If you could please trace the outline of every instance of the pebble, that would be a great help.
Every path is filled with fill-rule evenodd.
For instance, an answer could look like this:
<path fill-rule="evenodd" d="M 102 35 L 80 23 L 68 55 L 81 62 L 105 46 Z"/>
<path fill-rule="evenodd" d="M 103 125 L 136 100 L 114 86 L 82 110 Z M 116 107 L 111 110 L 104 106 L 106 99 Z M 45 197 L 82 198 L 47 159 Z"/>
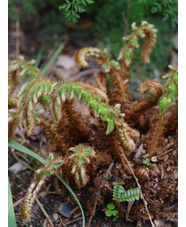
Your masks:
<path fill-rule="evenodd" d="M 61 203 L 59 207 L 58 212 L 63 216 L 67 218 L 70 218 L 71 216 L 71 212 L 70 214 L 71 209 L 70 204 L 66 202 L 62 203 Z"/>
<path fill-rule="evenodd" d="M 53 218 L 55 221 L 58 220 L 58 215 L 59 214 L 55 213 L 53 214 Z"/>

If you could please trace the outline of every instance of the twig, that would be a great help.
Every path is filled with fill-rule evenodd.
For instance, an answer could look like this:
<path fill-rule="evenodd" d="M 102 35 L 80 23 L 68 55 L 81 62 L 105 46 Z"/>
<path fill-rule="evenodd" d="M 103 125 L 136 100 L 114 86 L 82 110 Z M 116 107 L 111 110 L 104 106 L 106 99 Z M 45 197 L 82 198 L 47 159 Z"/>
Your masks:
<path fill-rule="evenodd" d="M 43 227 L 46 227 L 47 225 L 47 219 L 45 219 L 43 223 Z"/>
<path fill-rule="evenodd" d="M 52 227 L 54 227 L 53 223 L 49 216 L 45 210 L 43 206 L 40 202 L 36 196 L 36 201 L 43 213 Z"/>
<path fill-rule="evenodd" d="M 78 80 L 82 77 L 86 75 L 98 72 L 102 71 L 102 70 L 98 68 L 95 68 L 91 69 L 85 70 L 79 73 L 72 78 L 74 81 Z"/>
<path fill-rule="evenodd" d="M 12 147 L 11 149 L 12 153 L 15 159 L 27 168 L 31 170 L 32 171 L 34 171 L 34 169 L 28 165 L 27 166 L 27 162 L 26 164 L 25 162 L 20 160 L 15 153 L 14 149 Z"/>
<path fill-rule="evenodd" d="M 80 218 L 78 218 L 67 223 L 65 224 L 68 225 L 74 222 L 82 219 L 82 217 Z"/>
<path fill-rule="evenodd" d="M 97 204 L 97 200 L 98 202 L 97 198 L 94 204 L 93 210 L 92 211 L 90 219 L 89 217 L 89 223 L 88 221 L 87 227 L 89 227 L 93 217 L 94 216 Z M 99 192 L 99 194 L 100 194 L 100 193 Z"/>
<path fill-rule="evenodd" d="M 9 171 L 13 174 L 24 184 L 25 184 L 25 183 L 19 175 L 10 169 L 8 167 L 8 171 Z"/>
<path fill-rule="evenodd" d="M 61 217 L 59 216 L 61 222 L 64 227 L 66 227 L 65 223 L 63 222 Z"/>
<path fill-rule="evenodd" d="M 75 208 L 71 210 L 70 214 L 72 215 L 73 213 L 79 209 L 79 206 L 75 207 Z"/>
<path fill-rule="evenodd" d="M 155 227 L 155 225 L 152 220 L 150 213 L 147 206 L 147 203 L 143 195 L 141 187 L 135 174 L 131 166 L 130 165 L 130 164 L 122 149 L 120 149 L 120 153 L 121 155 L 125 160 L 135 180 L 140 191 L 141 197 L 142 199 L 146 210 L 150 221 L 151 222 L 151 226 L 154 227 Z M 123 163 L 123 159 L 121 158 L 122 164 L 125 168 L 125 163 Z"/>
<path fill-rule="evenodd" d="M 19 12 L 17 12 L 17 15 L 18 17 L 16 21 L 16 57 L 18 58 L 20 54 L 20 25 Z"/>
<path fill-rule="evenodd" d="M 15 207 L 21 203 L 23 201 L 24 197 L 16 201 L 13 205 L 13 207 Z"/>

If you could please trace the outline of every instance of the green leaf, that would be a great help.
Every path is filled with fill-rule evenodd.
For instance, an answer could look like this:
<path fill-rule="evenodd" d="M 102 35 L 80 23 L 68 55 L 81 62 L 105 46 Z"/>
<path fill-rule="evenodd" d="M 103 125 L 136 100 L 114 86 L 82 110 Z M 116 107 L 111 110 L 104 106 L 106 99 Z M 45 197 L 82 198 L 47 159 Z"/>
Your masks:
<path fill-rule="evenodd" d="M 46 161 L 48 165 L 50 162 L 51 164 L 51 160 L 52 161 L 54 156 L 52 155 L 54 154 L 49 154 L 49 155 Z"/>
<path fill-rule="evenodd" d="M 139 200 L 139 188 L 135 188 L 127 190 L 126 190 L 121 186 L 117 184 L 119 183 L 113 183 L 114 186 L 113 191 L 113 197 L 116 201 L 121 202 L 126 201 L 131 202 L 129 201 Z"/>
<path fill-rule="evenodd" d="M 87 105 L 88 107 L 89 102 L 90 104 L 90 98 L 91 100 L 90 95 L 90 93 L 88 91 L 84 91 L 82 94 L 83 99 L 86 107 Z"/>
<path fill-rule="evenodd" d="M 57 168 L 62 165 L 64 161 L 63 160 L 59 160 L 61 161 L 55 162 L 52 166 L 52 168 L 56 169 Z"/>
<path fill-rule="evenodd" d="M 147 158 L 143 161 L 143 165 L 144 164 L 148 166 L 157 166 L 157 164 L 155 164 L 151 163 L 149 158 Z"/>
<path fill-rule="evenodd" d="M 31 150 L 22 145 L 18 143 L 13 140 L 12 140 L 8 142 L 8 146 L 12 147 L 17 150 L 22 152 L 34 158 L 43 164 L 47 163 L 45 162 L 47 161 L 40 156 Z"/>
<path fill-rule="evenodd" d="M 50 59 L 44 67 L 41 73 L 42 76 L 44 76 L 48 70 L 52 65 L 63 49 L 64 47 L 64 43 L 61 43 L 56 50 Z"/>
<path fill-rule="evenodd" d="M 82 214 L 83 224 L 82 226 L 85 227 L 85 217 L 83 209 L 78 199 L 75 194 L 71 188 L 66 182 L 60 175 L 59 173 L 55 173 L 55 174 L 60 180 L 68 190 L 74 198 L 80 208 Z"/>
<path fill-rule="evenodd" d="M 115 205 L 112 203 L 108 204 L 107 203 L 107 208 L 111 210 L 115 209 Z"/>
<path fill-rule="evenodd" d="M 113 216 L 117 216 L 118 213 L 120 213 L 116 210 L 113 210 L 112 212 Z"/>
<path fill-rule="evenodd" d="M 112 215 L 112 211 L 108 209 L 106 211 L 105 209 L 105 214 L 107 217 L 111 217 Z"/>
<path fill-rule="evenodd" d="M 119 216 L 120 215 L 116 215 L 113 219 L 112 221 L 114 222 L 118 220 Z"/>
<path fill-rule="evenodd" d="M 178 93 L 176 84 L 174 81 L 169 87 L 169 91 L 173 97 L 176 97 L 177 95 L 177 91 Z"/>
<path fill-rule="evenodd" d="M 168 107 L 171 103 L 171 101 L 172 103 L 171 98 L 167 97 L 160 97 L 159 104 L 159 108 L 161 113 L 168 108 Z"/>
<path fill-rule="evenodd" d="M 99 105 L 99 104 L 96 100 L 92 100 L 91 99 L 90 104 L 93 109 L 95 113 L 95 116 L 98 117 L 99 115 L 100 110 Z"/>
<path fill-rule="evenodd" d="M 106 119 L 106 120 L 108 124 L 107 123 L 107 128 L 106 135 L 107 135 L 113 131 L 115 126 L 114 123 L 114 121 L 109 118 Z"/>
<path fill-rule="evenodd" d="M 9 181 L 8 179 L 8 226 L 11 227 L 17 227 L 16 222 L 14 210 L 13 205 L 12 199 L 12 195 Z"/>

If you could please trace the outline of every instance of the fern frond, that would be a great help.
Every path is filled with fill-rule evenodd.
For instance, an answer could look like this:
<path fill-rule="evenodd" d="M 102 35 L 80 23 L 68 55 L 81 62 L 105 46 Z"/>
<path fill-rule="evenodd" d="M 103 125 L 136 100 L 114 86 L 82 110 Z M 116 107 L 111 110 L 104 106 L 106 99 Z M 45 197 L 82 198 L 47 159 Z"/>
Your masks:
<path fill-rule="evenodd" d="M 32 132 L 34 125 L 34 107 L 40 100 L 44 95 L 45 97 L 45 98 L 49 95 L 52 89 L 52 81 L 48 79 L 40 78 L 38 79 L 34 79 L 24 85 L 23 86 L 20 91 L 18 97 L 19 98 L 18 105 L 18 111 L 20 115 L 20 120 L 23 124 L 27 131 L 27 133 L 29 136 Z M 45 103 L 47 103 L 46 100 Z"/>
<path fill-rule="evenodd" d="M 118 201 L 119 202 L 127 201 L 128 202 L 132 201 L 139 200 L 139 188 L 135 188 L 127 190 L 125 190 L 122 186 L 115 182 L 115 183 L 112 184 L 114 185 L 113 192 L 113 196 L 114 200 Z"/>
<path fill-rule="evenodd" d="M 55 150 L 55 151 L 64 155 L 68 152 L 69 148 L 67 145 L 66 141 L 64 137 L 65 132 L 61 132 L 59 133 L 56 129 L 56 125 L 54 125 L 52 120 L 48 119 L 49 120 L 45 120 L 43 116 L 39 117 L 39 123 L 38 125 L 42 128 L 46 135 L 50 140 L 52 142 L 51 145 L 51 150 Z M 63 128 L 63 127 L 60 123 L 60 129 L 66 131 Z M 70 144 L 70 143 L 71 142 L 67 143 Z"/>
<path fill-rule="evenodd" d="M 175 117 L 177 116 L 178 95 L 178 89 L 177 85 L 178 79 L 178 69 L 171 66 L 169 66 L 171 72 L 164 76 L 164 78 L 168 78 L 167 79 L 163 86 L 163 93 L 161 97 L 160 97 L 158 101 L 159 111 L 160 112 L 158 116 L 154 126 L 149 132 L 147 136 L 146 142 L 147 150 L 147 157 L 151 157 L 157 153 L 160 149 L 157 148 L 161 145 L 161 141 L 165 139 L 164 134 L 167 130 L 168 125 L 170 125 L 170 121 L 174 119 L 176 122 L 171 122 L 172 126 L 177 124 L 177 121 Z"/>
<path fill-rule="evenodd" d="M 163 86 L 163 95 L 160 97 L 159 102 L 159 107 L 160 113 L 164 112 L 170 105 L 171 104 L 175 103 L 178 97 L 178 69 L 173 67 L 174 66 L 169 66 L 171 72 L 164 76 L 164 78 L 168 78 L 167 79 Z"/>
<path fill-rule="evenodd" d="M 88 57 L 94 57 L 99 64 L 102 64 L 108 61 L 109 58 L 107 50 L 103 51 L 97 48 L 89 47 L 84 47 L 77 51 L 75 55 L 75 59 L 76 63 L 83 67 L 84 67 L 88 66 L 88 62 L 85 60 L 87 56 Z"/>
<path fill-rule="evenodd" d="M 128 123 L 134 122 L 139 119 L 139 116 L 145 111 L 156 105 L 157 105 L 158 101 L 161 96 L 163 92 L 161 84 L 154 81 L 146 81 L 140 85 L 138 90 L 140 91 L 140 95 L 145 97 L 144 99 L 140 99 L 140 101 L 138 102 L 133 103 L 131 109 L 128 109 L 125 113 L 126 115 L 125 118 Z"/>
<path fill-rule="evenodd" d="M 46 163 L 43 168 L 38 169 L 35 173 L 35 177 L 33 181 L 27 190 L 27 192 L 23 202 L 21 213 L 22 214 L 22 218 L 28 220 L 30 219 L 30 217 L 32 206 L 35 200 L 37 195 L 39 192 L 41 188 L 49 178 L 52 175 L 56 172 L 59 167 L 63 164 L 63 160 L 60 158 L 54 158 L 54 157 L 51 153 L 46 161 Z"/>
<path fill-rule="evenodd" d="M 88 177 L 86 173 L 86 164 L 90 162 L 90 157 L 96 156 L 95 155 L 95 151 L 89 146 L 87 146 L 80 144 L 79 145 L 71 148 L 69 149 L 75 153 L 69 156 L 69 157 L 72 161 L 73 159 L 74 164 L 71 172 L 75 175 L 75 181 L 78 187 L 80 188 L 86 185 L 88 181 Z"/>
<path fill-rule="evenodd" d="M 26 73 L 27 73 L 27 72 L 32 74 L 32 78 L 36 77 L 38 78 L 40 77 L 40 73 L 41 73 L 39 69 L 32 65 L 36 62 L 35 61 L 34 59 L 28 62 L 24 60 L 23 56 L 19 56 L 19 59 L 11 62 L 10 66 L 9 67 L 9 72 L 10 74 L 16 70 L 19 70 L 19 75 L 21 76 Z"/>
<path fill-rule="evenodd" d="M 114 120 L 115 116 L 109 105 L 105 103 L 101 103 L 100 100 L 100 96 L 96 96 L 102 94 L 99 90 L 100 89 L 96 89 L 89 85 L 85 85 L 80 83 L 74 83 L 68 82 L 66 83 L 56 83 L 53 88 L 53 90 L 51 94 L 50 109 L 53 115 L 55 121 L 58 122 L 61 118 L 61 108 L 60 108 L 65 100 L 69 100 L 74 99 L 80 100 L 80 99 L 84 102 L 86 107 L 90 106 L 93 109 L 95 116 L 100 118 L 102 120 L 107 122 L 109 128 L 106 133 L 110 133 L 114 128 L 110 126 L 114 124 Z M 106 97 L 105 92 L 101 97 L 104 101 Z M 88 89 L 93 88 L 90 90 Z M 96 94 L 98 95 L 93 95 Z"/>
<path fill-rule="evenodd" d="M 145 38 L 145 41 L 143 45 L 142 44 L 141 55 L 142 59 L 144 63 L 149 63 L 150 61 L 150 59 L 149 58 L 155 44 L 157 35 L 156 36 L 157 31 L 152 24 L 147 23 L 149 22 L 143 21 L 139 27 L 137 27 L 135 23 L 132 24 L 132 28 L 133 32 L 132 34 L 126 37 L 123 37 L 123 41 L 128 41 L 128 42 L 121 50 L 119 54 L 118 60 L 122 61 L 123 65 L 124 64 L 123 68 L 129 68 L 130 64 L 131 64 L 133 55 L 134 53 L 134 49 L 139 47 L 138 40 L 140 38 Z"/>
<path fill-rule="evenodd" d="M 39 69 L 33 66 L 33 65 L 35 62 L 35 60 L 31 60 L 30 62 L 26 62 L 22 56 L 19 56 L 19 59 L 11 62 L 11 63 L 8 68 L 8 78 L 9 92 L 9 96 L 13 93 L 18 84 L 18 78 L 23 75 L 23 74 L 28 73 L 32 75 L 32 78 L 35 77 L 39 78 L 40 77 L 40 73 Z"/>

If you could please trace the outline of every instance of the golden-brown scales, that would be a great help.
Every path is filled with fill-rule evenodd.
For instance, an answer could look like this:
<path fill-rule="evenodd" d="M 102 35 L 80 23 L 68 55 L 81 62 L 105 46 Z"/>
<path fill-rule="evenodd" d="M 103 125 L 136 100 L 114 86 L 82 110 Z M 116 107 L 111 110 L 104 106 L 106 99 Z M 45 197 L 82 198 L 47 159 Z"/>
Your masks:
<path fill-rule="evenodd" d="M 147 63 L 156 41 L 156 30 L 145 21 L 138 27 L 132 25 L 133 33 L 124 39 L 129 41 L 121 51 L 117 60 L 109 60 L 108 52 L 90 47 L 81 49 L 75 54 L 76 61 L 82 66 L 88 66 L 85 57 L 94 57 L 98 63 L 102 65 L 104 74 L 98 76 L 97 81 L 103 81 L 99 89 L 86 84 L 74 82 L 57 83 L 40 77 L 39 70 L 22 60 L 11 63 L 9 74 L 13 80 L 10 91 L 11 96 L 17 84 L 17 78 L 21 72 L 21 65 L 27 65 L 27 73 L 30 69 L 35 72 L 36 76 L 26 91 L 26 97 L 24 91 L 28 87 L 23 87 L 18 97 L 18 109 L 17 104 L 13 105 L 10 96 L 9 105 L 11 110 L 18 111 L 15 115 L 21 113 L 20 118 L 10 119 L 10 139 L 19 120 L 28 131 L 28 136 L 32 133 L 35 122 L 34 106 L 38 101 L 51 115 L 47 119 L 42 115 L 38 115 L 39 124 L 48 135 L 53 150 L 61 155 L 62 165 L 57 170 L 67 181 L 72 188 L 76 191 L 81 188 L 78 192 L 80 201 L 89 194 L 89 200 L 86 204 L 91 216 L 89 221 L 89 225 L 96 211 L 97 206 L 103 206 L 112 200 L 112 182 L 123 183 L 126 190 L 138 186 L 142 191 L 141 200 L 134 203 L 128 215 L 133 220 L 150 220 L 153 227 L 153 223 L 150 214 L 154 218 L 163 212 L 170 217 L 171 213 L 166 213 L 166 207 L 177 200 L 177 181 L 176 174 L 177 168 L 176 164 L 177 160 L 177 102 L 161 114 L 156 106 L 163 92 L 161 84 L 154 81 L 147 81 L 140 85 L 139 89 L 142 95 L 146 92 L 150 93 L 138 102 L 133 101 L 128 90 L 129 82 L 128 71 L 131 65 L 134 49 L 138 47 L 138 38 L 146 38 L 141 52 L 142 60 Z M 28 190 L 23 207 L 23 218 L 29 218 L 34 198 L 29 202 L 30 198 L 39 192 L 39 183 L 47 180 L 40 175 L 36 185 L 36 192 L 31 186 Z M 145 158 L 143 153 L 136 159 L 134 158 L 136 149 L 143 142 L 145 155 L 156 160 L 157 166 L 148 166 L 142 163 Z M 75 150 L 79 146 L 83 146 L 85 150 L 89 147 L 95 151 L 84 158 L 85 151 L 79 148 L 77 159 L 73 159 Z M 86 117 L 76 108 L 77 102 L 88 103 Z M 108 92 L 108 85 L 105 81 L 105 75 L 111 75 L 113 83 L 113 90 Z M 116 202 L 120 214 L 123 218 L 128 206 Z M 176 134 L 171 142 L 166 138 L 172 131 Z M 32 92 L 39 84 L 43 86 L 41 91 Z M 51 103 L 47 105 L 44 95 L 49 96 Z M 76 165 L 80 162 L 81 156 L 83 161 L 81 167 Z M 95 97 L 95 95 L 100 97 L 99 102 Z M 43 171 L 47 170 L 48 166 L 44 166 Z M 82 95 L 88 94 L 88 99 Z M 58 160 L 54 158 L 53 163 Z M 79 95 L 75 94 L 79 90 Z"/>

